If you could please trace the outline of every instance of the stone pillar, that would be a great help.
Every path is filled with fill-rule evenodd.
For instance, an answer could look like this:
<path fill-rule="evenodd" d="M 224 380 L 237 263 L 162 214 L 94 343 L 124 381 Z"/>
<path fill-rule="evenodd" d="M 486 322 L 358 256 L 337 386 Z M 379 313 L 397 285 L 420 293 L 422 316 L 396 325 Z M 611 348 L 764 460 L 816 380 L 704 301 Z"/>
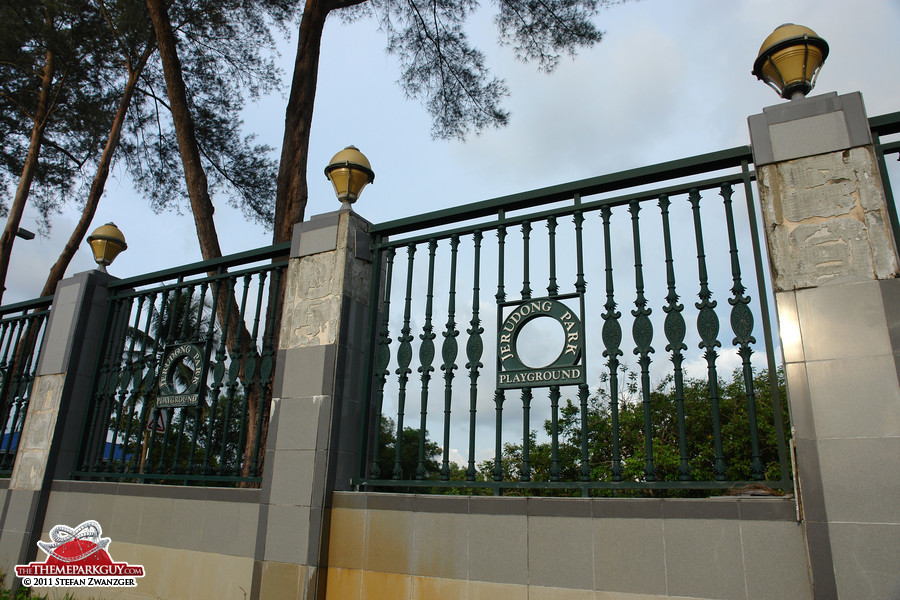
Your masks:
<path fill-rule="evenodd" d="M 253 599 L 324 598 L 331 492 L 349 489 L 356 464 L 371 272 L 369 224 L 350 210 L 319 215 L 296 225 L 287 275 L 263 480 L 263 500 L 257 544 Z"/>
<path fill-rule="evenodd" d="M 900 286 L 897 256 L 862 98 L 858 93 L 838 96 L 834 93 L 776 105 L 749 119 L 786 372 L 786 380 L 794 430 L 799 484 L 815 598 L 884 600 L 900 598 L 900 383 Z"/>
<path fill-rule="evenodd" d="M 98 351 L 103 333 L 107 309 L 108 283 L 114 278 L 97 270 L 77 274 L 58 283 L 52 304 L 52 310 L 32 387 L 30 403 L 22 431 L 17 455 L 0 519 L 0 556 L 5 561 L 27 562 L 37 555 L 36 543 L 40 538 L 52 479 L 67 479 L 75 464 L 85 414 L 89 400 Z M 4 565 L 7 573 L 13 572 L 10 565 Z"/>

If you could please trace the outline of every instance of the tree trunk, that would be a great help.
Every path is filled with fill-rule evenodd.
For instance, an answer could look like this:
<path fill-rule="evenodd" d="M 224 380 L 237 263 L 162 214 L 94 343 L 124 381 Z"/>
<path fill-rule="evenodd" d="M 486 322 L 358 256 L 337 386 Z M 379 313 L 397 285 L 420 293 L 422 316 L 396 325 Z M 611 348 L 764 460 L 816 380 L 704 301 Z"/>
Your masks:
<path fill-rule="evenodd" d="M 214 208 L 208 192 L 208 183 L 202 166 L 200 153 L 193 122 L 189 109 L 181 64 L 177 54 L 176 41 L 163 0 L 146 0 L 155 31 L 167 87 L 167 91 L 193 215 L 203 258 L 207 260 L 220 257 L 221 253 L 213 218 Z M 230 353 L 242 357 L 239 377 L 242 381 L 253 380 L 254 374 L 244 372 L 247 355 L 252 352 L 258 356 L 258 349 L 245 324 L 234 310 L 228 312 L 229 300 L 232 306 L 238 306 L 232 290 L 230 296 L 222 294 L 216 307 L 217 317 L 226 336 L 226 344 Z M 252 448 L 258 434 L 255 420 L 248 418 L 248 432 L 246 440 L 243 473 L 247 474 L 250 462 L 247 448 Z M 252 385 L 245 388 L 248 414 L 258 415 L 260 395 L 254 392 Z M 264 450 L 264 439 L 260 445 Z"/>
<path fill-rule="evenodd" d="M 291 240 L 293 225 L 303 219 L 308 196 L 307 171 L 309 137 L 315 98 L 321 41 L 325 20 L 333 6 L 326 0 L 307 0 L 299 29 L 297 50 L 290 94 L 286 110 L 283 144 L 276 190 L 275 220 L 273 234 L 273 244 Z"/>
<path fill-rule="evenodd" d="M 207 260 L 220 257 L 221 252 L 213 219 L 214 208 L 208 192 L 208 182 L 202 166 L 200 152 L 196 137 L 193 120 L 190 114 L 180 60 L 177 53 L 176 41 L 165 5 L 164 0 L 145 0 L 154 28 L 160 53 L 170 106 L 191 206 L 203 258 Z"/>
<path fill-rule="evenodd" d="M 47 50 L 40 92 L 36 111 L 33 118 L 34 122 L 28 152 L 22 173 L 9 214 L 7 225 L 0 239 L 0 302 L 2 300 L 14 239 L 19 227 L 24 209 L 37 168 L 44 132 L 52 103 L 50 98 L 56 67 L 56 60 L 53 51 Z"/>
<path fill-rule="evenodd" d="M 141 74 L 149 58 L 156 48 L 149 44 L 135 66 L 130 72 L 108 138 L 94 177 L 82 214 L 67 243 L 56 262 L 51 268 L 40 296 L 53 295 L 58 283 L 63 277 L 74 255 L 85 236 L 94 216 L 105 186 L 114 153 L 119 144 L 122 128 Z"/>

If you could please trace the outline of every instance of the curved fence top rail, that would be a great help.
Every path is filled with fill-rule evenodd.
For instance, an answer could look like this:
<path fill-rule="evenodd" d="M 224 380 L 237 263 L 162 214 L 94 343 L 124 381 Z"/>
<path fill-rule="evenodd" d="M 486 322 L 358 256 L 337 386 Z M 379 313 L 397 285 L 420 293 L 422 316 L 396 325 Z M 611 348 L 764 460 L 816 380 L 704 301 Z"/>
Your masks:
<path fill-rule="evenodd" d="M 745 161 L 752 162 L 752 155 L 750 146 L 741 146 L 725 150 L 661 163 L 645 167 L 627 170 L 482 201 L 373 225 L 369 231 L 374 234 L 389 235 L 399 234 L 497 214 L 500 210 L 513 211 L 570 199 L 576 195 L 591 195 L 636 187 L 740 166 Z"/>
<path fill-rule="evenodd" d="M 187 276 L 225 269 L 232 266 L 273 259 L 286 256 L 290 249 L 291 242 L 282 243 L 228 255 L 218 258 L 189 264 L 122 279 L 110 283 L 109 288 L 115 290 L 141 286 Z"/>
<path fill-rule="evenodd" d="M 887 135 L 900 133 L 900 111 L 869 118 L 869 122 L 870 128 L 875 135 Z"/>
<path fill-rule="evenodd" d="M 25 311 L 35 309 L 39 309 L 48 308 L 52 303 L 53 297 L 52 295 L 32 299 L 12 304 L 0 306 L 0 317 L 9 313 Z"/>

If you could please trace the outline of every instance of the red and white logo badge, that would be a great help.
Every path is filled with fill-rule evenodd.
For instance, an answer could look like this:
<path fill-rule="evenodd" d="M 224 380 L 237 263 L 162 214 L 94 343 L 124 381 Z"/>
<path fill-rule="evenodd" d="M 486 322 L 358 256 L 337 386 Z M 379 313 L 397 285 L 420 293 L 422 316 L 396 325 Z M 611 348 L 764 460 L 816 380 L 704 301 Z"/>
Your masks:
<path fill-rule="evenodd" d="M 93 520 L 88 520 L 74 528 L 64 525 L 55 525 L 50 532 L 50 542 L 38 541 L 37 546 L 48 556 L 44 562 L 32 562 L 27 565 L 17 565 L 14 569 L 26 587 L 137 587 L 136 578 L 145 576 L 143 565 L 133 565 L 113 561 L 108 551 L 111 538 L 103 538 L 100 524 Z"/>

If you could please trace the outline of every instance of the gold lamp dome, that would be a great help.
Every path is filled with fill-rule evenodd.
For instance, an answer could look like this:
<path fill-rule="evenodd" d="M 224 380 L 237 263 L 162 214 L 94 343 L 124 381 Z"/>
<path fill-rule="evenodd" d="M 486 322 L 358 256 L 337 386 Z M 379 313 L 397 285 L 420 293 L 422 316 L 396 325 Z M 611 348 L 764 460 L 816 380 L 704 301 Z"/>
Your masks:
<path fill-rule="evenodd" d="M 354 146 L 349 146 L 335 154 L 325 169 L 325 175 L 332 183 L 339 201 L 346 205 L 356 202 L 363 188 L 374 181 L 375 174 L 367 157 Z"/>
<path fill-rule="evenodd" d="M 99 266 L 99 271 L 106 272 L 106 266 L 112 263 L 116 256 L 127 248 L 127 246 L 124 235 L 113 222 L 111 222 L 97 228 L 87 237 L 86 241 L 91 247 L 95 261 Z"/>
<path fill-rule="evenodd" d="M 771 86 L 781 96 L 786 99 L 805 96 L 813 88 L 820 69 L 828 55 L 829 49 L 827 42 L 808 27 L 791 23 L 787 23 L 776 28 L 765 40 L 760 48 L 752 73 L 759 79 Z"/>

